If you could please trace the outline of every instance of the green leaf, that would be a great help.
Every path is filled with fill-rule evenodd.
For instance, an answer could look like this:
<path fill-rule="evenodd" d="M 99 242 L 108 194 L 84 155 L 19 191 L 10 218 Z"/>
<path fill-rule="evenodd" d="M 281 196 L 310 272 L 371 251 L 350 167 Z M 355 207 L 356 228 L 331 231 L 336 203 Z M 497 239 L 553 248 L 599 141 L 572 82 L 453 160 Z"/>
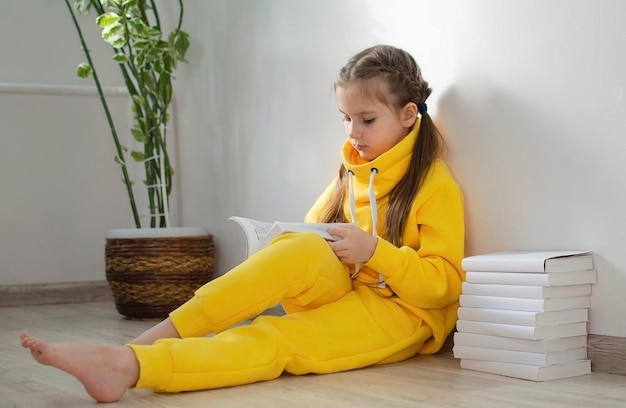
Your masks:
<path fill-rule="evenodd" d="M 133 95 L 132 97 L 135 103 L 139 105 L 144 105 L 145 103 L 144 99 L 139 95 Z"/>
<path fill-rule="evenodd" d="M 132 151 L 130 154 L 133 159 L 138 162 L 143 162 L 145 159 L 145 155 L 143 152 L 137 151 Z"/>
<path fill-rule="evenodd" d="M 157 74 L 163 74 L 164 72 L 164 67 L 161 61 L 157 59 L 158 60 L 153 61 L 152 66 L 154 70 Z"/>
<path fill-rule="evenodd" d="M 146 88 L 149 90 L 153 90 L 156 88 L 156 84 L 152 75 L 150 71 L 144 71 L 142 74 L 142 78 L 144 86 L 144 88 Z"/>
<path fill-rule="evenodd" d="M 87 78 L 91 75 L 93 71 L 93 67 L 90 64 L 86 63 L 82 63 L 77 66 L 77 71 L 76 69 L 77 75 L 81 78 Z"/>
<path fill-rule="evenodd" d="M 190 45 L 190 39 L 189 34 L 181 30 L 178 30 L 171 33 L 169 40 L 172 55 L 176 61 L 177 60 L 187 62 L 184 57 Z"/>
<path fill-rule="evenodd" d="M 144 67 L 145 63 L 145 53 L 138 53 L 135 57 L 135 65 L 140 69 L 142 69 Z"/>
<path fill-rule="evenodd" d="M 120 24 L 121 17 L 117 14 L 112 12 L 108 12 L 106 13 L 101 15 L 97 17 L 96 22 L 96 24 L 100 27 L 104 29 L 105 28 Z"/>
<path fill-rule="evenodd" d="M 114 39 L 110 42 L 110 45 L 114 48 L 119 49 L 125 46 L 126 44 L 126 39 L 123 37 L 119 37 Z"/>
<path fill-rule="evenodd" d="M 139 39 L 141 40 L 136 40 L 132 42 L 132 45 L 139 50 L 148 48 L 152 46 L 152 43 L 149 41 L 145 39 Z"/>
<path fill-rule="evenodd" d="M 158 85 L 159 96 L 162 101 L 164 106 L 167 106 L 170 102 L 172 98 L 172 91 L 171 78 L 169 74 L 163 73 L 160 78 Z"/>
<path fill-rule="evenodd" d="M 163 68 L 162 70 L 168 73 L 171 73 L 175 67 L 175 63 L 169 53 L 167 53 L 162 56 L 162 60 Z"/>
<path fill-rule="evenodd" d="M 102 32 L 102 37 L 104 41 L 105 41 L 115 48 L 120 48 L 126 45 L 125 31 L 123 25 L 119 24 L 109 26 L 105 27 Z"/>
<path fill-rule="evenodd" d="M 100 0 L 101 4 L 102 2 L 104 6 L 111 8 L 119 8 L 121 4 L 120 0 Z"/>
<path fill-rule="evenodd" d="M 88 0 L 76 0 L 74 3 L 74 8 L 78 13 L 83 14 L 87 14 L 90 10 L 91 6 L 91 2 Z"/>
<path fill-rule="evenodd" d="M 145 143 L 147 136 L 145 132 L 139 126 L 135 126 L 131 128 L 131 133 L 136 141 L 140 143 Z"/>
<path fill-rule="evenodd" d="M 121 64 L 127 63 L 129 59 L 127 55 L 126 55 L 121 52 L 118 52 L 114 55 L 113 60 Z"/>
<path fill-rule="evenodd" d="M 129 28 L 129 30 L 133 33 L 133 37 L 140 38 L 150 38 L 151 33 L 150 27 L 142 20 L 138 18 L 132 18 L 127 21 Z"/>

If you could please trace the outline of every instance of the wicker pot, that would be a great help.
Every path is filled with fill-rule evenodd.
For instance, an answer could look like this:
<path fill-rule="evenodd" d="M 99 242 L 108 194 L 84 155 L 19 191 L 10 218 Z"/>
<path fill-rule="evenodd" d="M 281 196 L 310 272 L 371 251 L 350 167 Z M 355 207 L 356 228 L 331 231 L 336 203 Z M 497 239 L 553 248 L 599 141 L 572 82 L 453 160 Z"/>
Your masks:
<path fill-rule="evenodd" d="M 131 319 L 150 319 L 163 318 L 190 298 L 196 289 L 213 278 L 213 261 L 215 250 L 212 236 L 201 228 L 175 228 L 147 229 L 116 229 L 108 231 L 106 238 L 105 260 L 106 277 L 113 294 L 117 311 L 122 315 Z"/>

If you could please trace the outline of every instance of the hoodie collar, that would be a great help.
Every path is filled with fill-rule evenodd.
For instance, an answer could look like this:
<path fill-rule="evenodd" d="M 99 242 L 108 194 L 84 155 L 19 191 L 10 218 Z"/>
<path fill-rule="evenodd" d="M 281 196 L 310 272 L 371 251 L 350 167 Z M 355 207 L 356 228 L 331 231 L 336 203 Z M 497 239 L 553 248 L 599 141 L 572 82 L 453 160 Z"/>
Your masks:
<path fill-rule="evenodd" d="M 348 139 L 344 144 L 342 150 L 342 157 L 343 163 L 347 170 L 353 173 L 354 177 L 356 200 L 364 199 L 368 201 L 367 190 L 369 185 L 371 172 L 373 168 L 377 168 L 378 172 L 376 178 L 376 196 L 379 198 L 389 192 L 406 172 L 409 165 L 412 154 L 414 144 L 417 139 L 420 122 L 418 118 L 410 133 L 389 150 L 372 161 L 368 161 L 362 158 L 354 148 Z M 359 186 L 365 187 L 365 191 L 360 190 Z M 358 194 L 362 191 L 364 194 Z"/>

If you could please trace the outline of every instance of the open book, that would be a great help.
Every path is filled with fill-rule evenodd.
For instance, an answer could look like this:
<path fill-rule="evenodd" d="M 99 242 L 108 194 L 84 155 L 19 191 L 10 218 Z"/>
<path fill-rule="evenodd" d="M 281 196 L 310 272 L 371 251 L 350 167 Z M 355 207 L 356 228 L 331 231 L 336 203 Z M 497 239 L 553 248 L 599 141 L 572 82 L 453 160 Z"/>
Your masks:
<path fill-rule="evenodd" d="M 328 228 L 334 226 L 341 226 L 354 225 L 349 223 L 308 223 L 286 222 L 266 222 L 238 216 L 233 216 L 228 219 L 238 223 L 244 231 L 247 246 L 246 257 L 248 257 L 259 250 L 264 248 L 270 244 L 272 240 L 283 233 L 292 232 L 314 232 L 326 239 L 334 242 L 338 238 L 326 232 Z"/>

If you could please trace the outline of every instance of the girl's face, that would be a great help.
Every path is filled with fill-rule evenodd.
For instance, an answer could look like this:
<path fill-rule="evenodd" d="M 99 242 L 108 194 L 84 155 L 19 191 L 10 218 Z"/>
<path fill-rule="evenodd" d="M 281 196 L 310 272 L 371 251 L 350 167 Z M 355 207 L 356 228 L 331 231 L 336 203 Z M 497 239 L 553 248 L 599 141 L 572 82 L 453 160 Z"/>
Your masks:
<path fill-rule="evenodd" d="M 347 136 L 351 143 L 362 158 L 369 161 L 373 160 L 394 146 L 408 134 L 416 119 L 417 107 L 413 102 L 409 103 L 399 110 L 393 108 L 371 96 L 372 92 L 364 92 L 363 85 L 356 84 L 349 87 L 336 86 L 336 98 L 339 110 L 344 116 L 343 121 Z"/>

